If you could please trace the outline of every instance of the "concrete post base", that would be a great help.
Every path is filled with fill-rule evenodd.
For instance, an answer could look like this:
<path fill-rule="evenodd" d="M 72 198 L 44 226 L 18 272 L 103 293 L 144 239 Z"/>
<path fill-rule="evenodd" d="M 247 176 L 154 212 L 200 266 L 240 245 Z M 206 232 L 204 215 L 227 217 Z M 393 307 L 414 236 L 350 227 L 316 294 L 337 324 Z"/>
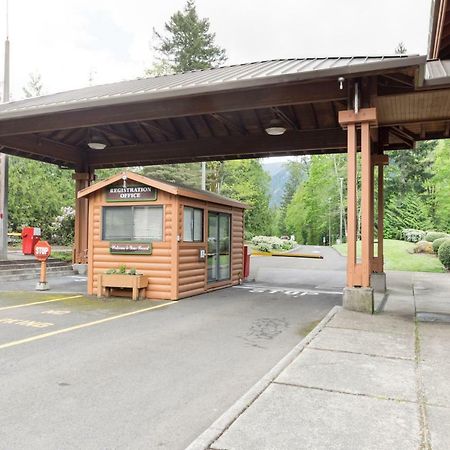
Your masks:
<path fill-rule="evenodd" d="M 359 312 L 363 312 L 373 314 L 374 310 L 374 288 L 351 288 L 345 287 L 343 293 L 343 307 L 346 309 Z"/>
<path fill-rule="evenodd" d="M 36 286 L 36 290 L 41 291 L 49 290 L 50 288 L 48 284 L 48 282 L 38 282 Z"/>
<path fill-rule="evenodd" d="M 372 273 L 371 276 L 371 286 L 374 290 L 375 292 L 380 293 L 385 293 L 386 291 L 386 273 L 382 272 L 383 273 Z"/>

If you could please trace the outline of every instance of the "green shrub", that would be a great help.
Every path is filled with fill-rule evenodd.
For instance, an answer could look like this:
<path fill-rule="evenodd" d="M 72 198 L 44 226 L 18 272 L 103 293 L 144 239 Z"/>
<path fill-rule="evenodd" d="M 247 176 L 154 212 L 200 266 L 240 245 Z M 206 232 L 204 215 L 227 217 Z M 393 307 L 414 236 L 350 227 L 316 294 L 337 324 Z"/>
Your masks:
<path fill-rule="evenodd" d="M 434 253 L 436 253 L 437 255 L 440 246 L 441 246 L 442 243 L 449 239 L 450 239 L 449 237 L 441 237 L 443 238 L 439 238 L 433 241 L 432 245 Z"/>
<path fill-rule="evenodd" d="M 424 239 L 429 242 L 433 242 L 437 239 L 445 237 L 448 237 L 448 234 L 443 232 L 428 231 L 426 234 Z"/>
<path fill-rule="evenodd" d="M 440 247 L 439 246 L 438 255 L 439 259 L 444 266 L 445 268 L 450 269 L 450 239 L 442 243 Z"/>
<path fill-rule="evenodd" d="M 263 242 L 262 242 L 258 244 L 256 248 L 260 251 L 265 252 L 270 252 L 272 250 L 272 246 L 270 244 Z"/>
<path fill-rule="evenodd" d="M 402 239 L 408 242 L 412 242 L 415 243 L 423 239 L 426 234 L 427 233 L 421 230 L 409 229 L 403 229 L 402 232 Z"/>

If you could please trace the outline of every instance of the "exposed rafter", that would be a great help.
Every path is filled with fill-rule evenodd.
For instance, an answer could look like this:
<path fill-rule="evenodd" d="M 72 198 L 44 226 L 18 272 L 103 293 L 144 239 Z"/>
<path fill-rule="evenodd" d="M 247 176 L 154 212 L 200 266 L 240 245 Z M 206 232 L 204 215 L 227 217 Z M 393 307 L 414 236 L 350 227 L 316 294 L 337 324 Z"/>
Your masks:
<path fill-rule="evenodd" d="M 286 114 L 278 107 L 272 107 L 271 109 L 274 114 L 281 120 L 290 128 L 294 130 L 298 129 L 298 127 L 296 123 Z"/>
<path fill-rule="evenodd" d="M 242 135 L 248 134 L 248 131 L 241 124 L 230 119 L 226 117 L 222 114 L 216 113 L 212 113 L 211 116 L 224 125 L 229 129 L 237 132 Z"/>

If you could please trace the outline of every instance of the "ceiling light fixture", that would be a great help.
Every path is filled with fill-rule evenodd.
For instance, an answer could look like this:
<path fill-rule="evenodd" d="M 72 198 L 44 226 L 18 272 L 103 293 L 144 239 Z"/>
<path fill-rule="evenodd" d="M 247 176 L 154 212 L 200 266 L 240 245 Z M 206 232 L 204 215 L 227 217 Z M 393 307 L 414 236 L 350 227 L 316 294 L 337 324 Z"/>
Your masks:
<path fill-rule="evenodd" d="M 90 149 L 95 150 L 102 150 L 107 146 L 107 142 L 103 135 L 99 133 L 94 131 L 95 132 L 89 132 L 87 145 Z"/>
<path fill-rule="evenodd" d="M 286 131 L 286 129 L 283 125 L 281 121 L 277 119 L 273 119 L 269 121 L 269 126 L 265 128 L 265 131 L 268 135 L 275 136 L 283 135 Z"/>

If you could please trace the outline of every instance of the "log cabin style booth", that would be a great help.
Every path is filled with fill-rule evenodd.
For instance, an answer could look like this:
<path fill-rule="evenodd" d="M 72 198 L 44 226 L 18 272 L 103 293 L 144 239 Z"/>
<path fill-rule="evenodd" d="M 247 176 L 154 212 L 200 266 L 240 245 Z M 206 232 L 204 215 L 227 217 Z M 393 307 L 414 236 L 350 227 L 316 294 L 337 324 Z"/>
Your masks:
<path fill-rule="evenodd" d="M 89 211 L 88 260 L 88 294 L 106 295 L 111 290 L 117 294 L 125 292 L 115 289 L 121 287 L 134 288 L 134 299 L 139 289 L 145 298 L 175 300 L 238 284 L 243 276 L 243 250 L 244 236 L 243 213 L 246 205 L 216 194 L 145 177 L 129 171 L 125 171 L 80 191 L 77 198 L 87 198 Z M 142 275 L 140 285 L 131 286 L 136 282 L 130 270 Z M 120 272 L 120 266 L 126 274 L 110 272 Z"/>

